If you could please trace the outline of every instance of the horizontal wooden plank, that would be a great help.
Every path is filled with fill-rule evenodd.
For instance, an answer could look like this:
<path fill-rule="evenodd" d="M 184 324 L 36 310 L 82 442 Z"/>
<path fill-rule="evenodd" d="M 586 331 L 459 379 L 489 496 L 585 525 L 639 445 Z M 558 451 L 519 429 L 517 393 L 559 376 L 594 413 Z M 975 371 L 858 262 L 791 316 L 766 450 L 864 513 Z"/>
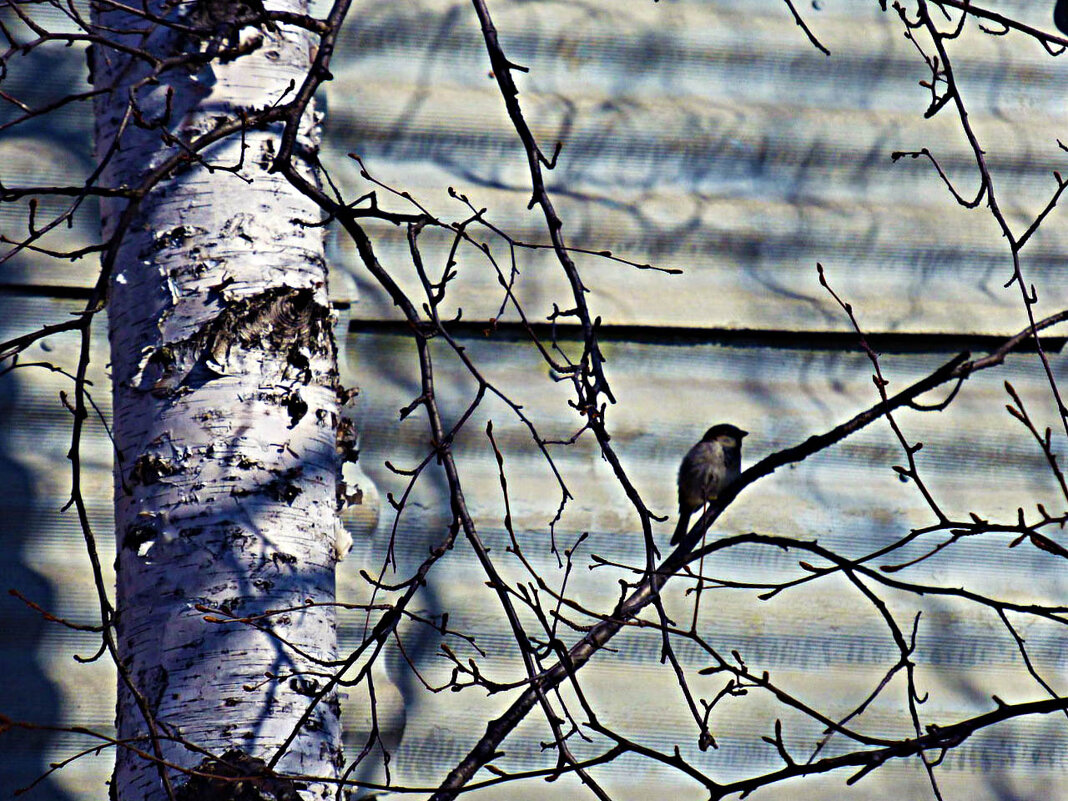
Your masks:
<path fill-rule="evenodd" d="M 515 59 L 531 68 L 520 79 L 524 109 L 547 151 L 560 138 L 564 151 L 548 178 L 571 245 L 686 271 L 669 277 L 586 256 L 579 257 L 593 309 L 607 324 L 742 329 L 846 330 L 848 324 L 814 278 L 818 260 L 873 331 L 1008 333 L 1023 327 L 1019 290 L 1001 286 L 1011 275 L 1010 253 L 988 214 L 957 209 L 930 166 L 919 161 L 890 164 L 890 152 L 930 147 L 964 194 L 975 193 L 975 163 L 950 109 L 925 122 L 924 68 L 892 15 L 830 3 L 805 15 L 833 54 L 827 59 L 810 45 L 780 2 L 681 3 L 600 14 L 529 3 L 497 11 L 503 40 Z M 484 47 L 471 10 L 438 0 L 376 8 L 346 28 L 327 92 L 325 166 L 351 199 L 371 189 L 345 154 L 360 152 L 376 177 L 413 194 L 449 222 L 467 213 L 445 190 L 455 186 L 514 238 L 546 244 L 544 222 L 525 208 L 529 195 L 525 161 L 493 83 L 487 78 Z M 958 42 L 959 78 L 994 174 L 1000 202 L 1019 233 L 1052 193 L 1065 111 L 1058 91 L 1061 63 L 1019 36 L 988 37 L 969 25 Z M 87 115 L 73 106 L 55 118 L 48 136 L 33 128 L 0 144 L 7 185 L 63 183 L 89 171 Z M 470 248 L 464 249 L 446 306 L 482 321 L 498 314 L 503 300 L 495 269 Z M 1054 217 L 1023 254 L 1025 274 L 1038 288 L 1045 312 L 1068 306 L 1063 275 L 1064 236 Z M 516 291 L 533 319 L 544 319 L 554 303 L 567 303 L 566 281 L 550 254 L 522 252 Z M 0 267 L 0 283 L 87 287 L 95 280 L 93 259 L 71 264 L 28 252 Z M 372 284 L 344 241 L 334 247 L 335 293 L 341 301 L 361 297 L 354 314 L 365 320 L 396 319 L 392 302 Z M 401 230 L 373 225 L 377 251 L 406 290 L 418 289 Z M 64 51 L 64 68 L 37 87 L 21 72 L 12 72 L 12 87 L 48 96 L 81 79 L 82 54 Z M 41 244 L 62 249 L 87 245 L 96 237 L 95 204 L 86 203 L 71 230 L 62 227 Z M 0 208 L 0 228 L 9 236 L 25 229 L 26 208 L 7 204 Z M 443 268 L 448 242 L 424 234 L 425 259 L 435 273 Z M 1048 11 L 1015 5 L 1012 11 L 1048 28 Z M 505 242 L 489 237 L 506 275 L 511 267 Z M 379 189 L 381 204 L 404 209 L 407 204 Z"/>
<path fill-rule="evenodd" d="M 618 16 L 544 14 L 544 7 L 525 5 L 499 20 L 504 41 L 532 71 L 521 77 L 522 103 L 546 147 L 560 137 L 565 145 L 559 167 L 549 175 L 571 244 L 688 271 L 672 279 L 581 259 L 594 310 L 609 323 L 739 328 L 842 328 L 847 323 L 815 282 L 814 262 L 827 264 L 835 284 L 876 330 L 1010 332 L 1022 320 L 1019 294 L 1000 287 L 1011 274 L 1007 249 L 989 217 L 959 210 L 927 164 L 890 164 L 891 151 L 929 146 L 965 193 L 977 186 L 973 158 L 949 112 L 923 122 L 922 67 L 888 15 L 853 8 L 811 15 L 833 55 L 828 60 L 808 46 L 780 4 L 739 7 L 735 4 L 680 4 L 668 15 L 659 6 Z M 438 46 L 405 60 L 390 82 L 367 79 L 416 44 L 402 9 L 383 11 L 352 31 L 359 55 L 339 77 L 330 111 L 331 140 L 362 154 L 378 179 L 409 190 L 446 219 L 460 219 L 464 210 L 442 191 L 454 185 L 504 229 L 527 241 L 546 242 L 538 216 L 523 212 L 529 193 L 523 158 L 492 85 L 470 67 L 479 62 L 479 37 L 442 6 L 427 2 L 418 9 Z M 1019 225 L 1040 209 L 1052 191 L 1060 113 L 1053 87 L 1060 67 L 1035 44 L 966 34 L 959 47 L 967 56 L 960 78 L 1010 220 Z M 502 297 L 492 267 L 461 252 L 460 276 L 451 287 L 450 308 L 461 307 L 470 320 L 494 316 Z M 518 286 L 531 316 L 542 320 L 565 282 L 550 257 L 524 254 Z M 1050 310 L 1062 307 L 1059 234 L 1052 226 L 1027 248 L 1025 271 L 1053 279 L 1037 285 Z M 396 269 L 406 289 L 415 287 L 401 235 L 377 230 L 383 261 Z M 365 319 L 389 318 L 393 306 L 356 267 Z M 370 188 L 341 166 L 335 175 L 355 196 Z M 440 273 L 446 246 L 428 244 L 424 256 Z M 1039 109 L 1039 119 L 1020 125 L 1026 111 Z M 507 263 L 507 249 L 497 240 L 494 252 Z M 339 264 L 356 264 L 341 245 Z"/>

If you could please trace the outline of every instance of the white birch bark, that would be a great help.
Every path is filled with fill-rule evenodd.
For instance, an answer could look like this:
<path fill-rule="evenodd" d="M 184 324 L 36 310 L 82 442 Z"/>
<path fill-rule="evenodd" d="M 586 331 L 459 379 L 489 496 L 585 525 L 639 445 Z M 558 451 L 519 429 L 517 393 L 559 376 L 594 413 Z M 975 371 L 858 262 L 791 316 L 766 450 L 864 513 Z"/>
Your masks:
<path fill-rule="evenodd" d="M 239 175 L 187 163 L 152 190 L 124 238 L 112 276 L 109 304 L 114 410 L 117 553 L 116 634 L 122 662 L 164 735 L 181 737 L 219 756 L 230 751 L 268 761 L 286 740 L 325 681 L 319 661 L 337 657 L 334 610 L 308 604 L 334 601 L 337 377 L 321 230 L 293 223 L 318 219 L 317 210 L 281 178 L 266 171 L 277 148 L 280 125 L 227 138 L 200 154 L 213 166 L 243 165 Z M 95 46 L 94 85 L 117 87 L 96 101 L 97 156 L 103 159 L 120 130 L 131 95 L 143 124 L 157 123 L 184 143 L 248 109 L 262 109 L 285 96 L 291 80 L 299 86 L 309 62 L 310 37 L 296 28 L 281 25 L 276 33 L 247 27 L 240 36 L 267 39 L 255 52 L 226 63 L 168 72 L 159 83 L 128 91 L 147 71 L 145 61 Z M 341 759 L 338 699 L 333 692 L 319 704 L 275 768 L 280 773 L 336 776 Z M 134 186 L 181 147 L 128 117 L 120 148 L 108 162 L 104 184 Z M 94 17 L 113 37 L 164 57 L 205 48 L 205 43 L 119 12 Z M 167 796 L 153 762 L 119 748 L 115 781 L 119 801 L 155 801 Z M 134 696 L 120 679 L 117 735 L 151 754 L 145 718 Z M 205 766 L 205 756 L 167 739 L 161 745 L 164 759 L 185 767 Z M 244 617 L 293 608 L 250 624 L 209 622 L 197 605 Z M 104 237 L 111 237 L 126 202 L 108 200 L 102 207 Z M 300 790 L 300 798 L 331 798 L 337 787 L 314 781 Z M 317 149 L 318 130 L 308 114 L 299 147 Z M 174 5 L 152 2 L 154 14 L 173 14 Z M 299 0 L 270 6 L 304 12 Z M 176 788 L 188 777 L 169 771 Z M 182 19 L 200 12 L 186 3 Z"/>

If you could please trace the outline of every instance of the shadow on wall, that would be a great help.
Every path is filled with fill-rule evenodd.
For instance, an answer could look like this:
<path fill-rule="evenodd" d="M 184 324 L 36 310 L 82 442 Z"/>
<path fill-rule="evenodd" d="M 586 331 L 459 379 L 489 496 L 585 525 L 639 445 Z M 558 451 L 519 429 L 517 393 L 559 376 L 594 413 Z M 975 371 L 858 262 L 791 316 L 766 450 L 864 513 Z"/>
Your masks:
<path fill-rule="evenodd" d="M 17 461 L 8 437 L 0 436 L 0 484 L 4 489 L 0 497 L 0 588 L 0 691 L 0 713 L 16 721 L 23 721 L 40 726 L 54 726 L 60 723 L 59 694 L 54 684 L 48 680 L 40 662 L 41 640 L 46 626 L 54 626 L 7 591 L 12 588 L 47 610 L 52 607 L 55 595 L 48 581 L 25 563 L 25 555 L 39 533 L 37 499 L 30 473 Z M 50 752 L 58 736 L 55 732 L 15 727 L 0 734 L 0 790 L 5 798 L 34 782 L 47 771 Z M 0 379 L 0 420 L 11 421 L 18 402 L 17 381 L 10 375 Z M 53 780 L 45 778 L 26 798 L 66 801 L 70 798 Z"/>
<path fill-rule="evenodd" d="M 342 374 L 344 384 L 359 384 L 361 392 L 355 415 L 360 436 L 359 468 L 365 480 L 382 494 L 376 528 L 355 533 L 352 553 L 339 565 L 339 573 L 362 570 L 379 577 L 397 519 L 395 511 L 385 497 L 387 490 L 401 498 L 405 482 L 384 466 L 387 459 L 406 468 L 418 463 L 427 455 L 420 444 L 407 452 L 397 441 L 380 435 L 388 431 L 400 437 L 396 410 L 420 394 L 419 377 L 411 371 L 409 341 L 402 339 L 398 349 L 391 338 L 368 336 L 343 342 Z M 390 771 L 394 781 L 403 780 L 417 770 L 411 753 L 427 756 L 411 743 L 401 755 L 408 718 L 420 718 L 419 702 L 424 693 L 412 666 L 425 673 L 433 662 L 441 639 L 437 631 L 424 625 L 400 626 L 404 653 L 391 640 L 377 661 L 371 677 L 375 685 L 377 723 L 381 740 L 391 755 Z M 397 564 L 395 573 L 391 568 L 383 577 L 386 583 L 413 575 L 430 551 L 441 543 L 451 521 L 448 485 L 440 467 L 432 463 L 420 478 L 398 522 L 393 548 Z M 370 720 L 365 683 L 351 692 L 344 736 L 345 755 L 350 764 L 367 744 Z M 365 618 L 361 612 L 350 611 L 338 613 L 340 658 L 344 658 L 363 641 Z M 443 612 L 438 572 L 432 572 L 411 606 L 430 619 Z M 380 744 L 347 777 L 351 781 L 372 783 L 385 781 Z M 425 427 L 425 421 L 414 416 L 406 425 Z M 417 434 L 414 438 L 422 444 L 430 439 Z M 358 580 L 362 591 L 368 591 L 365 580 Z M 339 337 L 353 337 L 342 329 Z"/>

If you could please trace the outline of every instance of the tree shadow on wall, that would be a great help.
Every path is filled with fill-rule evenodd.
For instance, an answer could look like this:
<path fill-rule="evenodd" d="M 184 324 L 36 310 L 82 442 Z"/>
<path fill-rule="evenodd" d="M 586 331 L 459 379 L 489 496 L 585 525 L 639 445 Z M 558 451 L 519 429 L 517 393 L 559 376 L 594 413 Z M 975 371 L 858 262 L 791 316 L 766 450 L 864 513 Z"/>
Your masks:
<path fill-rule="evenodd" d="M 5 422 L 8 436 L 0 436 L 0 484 L 4 489 L 0 497 L 0 591 L 0 677 L 0 713 L 14 720 L 44 727 L 60 725 L 60 697 L 57 688 L 47 677 L 42 664 L 42 640 L 46 626 L 55 626 L 7 591 L 13 589 L 45 609 L 53 608 L 55 594 L 48 581 L 26 563 L 25 556 L 40 535 L 38 500 L 30 472 L 18 461 L 10 436 L 17 418 L 18 394 L 17 382 L 10 376 L 0 379 L 0 419 Z M 30 785 L 45 774 L 58 734 L 52 731 L 14 727 L 0 734 L 0 784 L 4 797 Z M 70 797 L 50 778 L 45 778 L 25 798 L 69 801 Z"/>

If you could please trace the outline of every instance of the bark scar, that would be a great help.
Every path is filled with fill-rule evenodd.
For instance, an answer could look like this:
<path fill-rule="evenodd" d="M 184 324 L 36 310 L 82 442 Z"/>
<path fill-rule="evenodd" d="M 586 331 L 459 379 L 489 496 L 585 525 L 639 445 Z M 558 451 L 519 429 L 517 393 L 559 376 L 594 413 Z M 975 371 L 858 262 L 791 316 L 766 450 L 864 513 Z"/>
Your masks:
<path fill-rule="evenodd" d="M 184 389 L 192 389 L 222 375 L 246 373 L 251 366 L 264 363 L 256 352 L 285 354 L 278 379 L 295 379 L 304 384 L 311 383 L 315 376 L 311 361 L 317 356 L 329 356 L 332 348 L 330 333 L 331 317 L 329 308 L 317 301 L 315 289 L 282 286 L 230 302 L 211 320 L 190 337 L 162 345 L 149 355 L 142 373 L 142 384 L 151 381 L 151 391 L 162 398 Z"/>
<path fill-rule="evenodd" d="M 199 775 L 192 776 L 189 781 L 176 790 L 175 797 L 179 801 L 301 801 L 300 790 L 306 789 L 306 784 L 287 777 L 280 776 L 268 768 L 264 760 L 250 755 L 238 749 L 231 749 L 217 759 L 205 758 L 195 769 Z"/>

